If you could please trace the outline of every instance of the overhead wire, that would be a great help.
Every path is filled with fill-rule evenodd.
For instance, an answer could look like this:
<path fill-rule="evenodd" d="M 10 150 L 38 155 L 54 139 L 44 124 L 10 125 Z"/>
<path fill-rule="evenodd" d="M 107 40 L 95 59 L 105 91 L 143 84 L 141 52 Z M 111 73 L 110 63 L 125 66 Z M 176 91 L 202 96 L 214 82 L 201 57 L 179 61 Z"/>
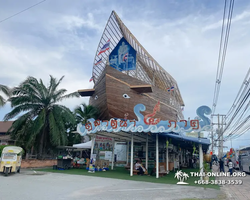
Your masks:
<path fill-rule="evenodd" d="M 224 130 L 223 129 L 223 133 L 225 136 L 225 140 L 238 137 L 241 133 L 246 131 L 247 130 L 246 125 L 248 125 L 248 117 L 250 109 L 250 102 L 249 100 L 247 104 L 247 100 L 249 99 L 250 93 L 250 89 L 249 85 L 250 79 L 249 75 L 250 73 L 250 69 L 248 69 L 248 71 L 239 91 L 233 103 L 233 104 L 227 114 L 226 124 L 227 124 Z"/>
<path fill-rule="evenodd" d="M 250 94 L 250 90 L 249 88 L 247 94 L 245 94 L 245 95 L 241 101 L 240 104 L 237 108 L 235 112 L 230 120 L 226 126 L 223 132 L 225 132 L 231 124 L 239 112 L 240 110 L 243 106 L 247 100 Z"/>
<path fill-rule="evenodd" d="M 14 14 L 8 17 L 1 20 L 0 19 L 0 23 L 1 23 L 8 20 L 9 19 L 14 17 L 32 8 L 46 1 L 47 0 L 42 0 L 44 1 L 41 1 L 29 7 Z"/>
<path fill-rule="evenodd" d="M 246 86 L 249 84 L 250 78 L 248 78 L 250 73 L 250 67 L 245 77 L 245 79 L 244 79 L 240 89 L 237 95 L 236 96 L 235 100 L 234 100 L 233 104 L 226 115 L 226 119 L 228 118 L 236 107 L 236 106 L 242 97 L 244 93 L 247 88 Z M 243 91 L 244 84 L 245 86 L 244 90 Z M 236 102 L 237 100 L 237 104 Z"/>
<path fill-rule="evenodd" d="M 214 94 L 212 108 L 212 114 L 214 114 L 216 107 L 217 101 L 216 101 L 219 91 L 218 86 L 220 83 L 219 76 L 220 78 L 219 74 L 220 70 L 219 71 L 220 67 L 220 63 L 221 57 L 222 47 L 224 32 L 225 16 L 226 14 L 227 0 L 225 0 L 223 16 L 222 26 L 220 42 L 219 53 L 218 59 L 217 70 L 215 82 L 215 85 Z"/>
<path fill-rule="evenodd" d="M 227 4 L 227 0 L 225 0 L 224 7 L 222 23 L 221 35 L 220 40 L 219 53 L 218 57 L 217 70 L 215 82 L 214 94 L 212 106 L 212 110 L 211 121 L 213 121 L 212 118 L 215 112 L 218 101 L 220 90 L 220 89 L 222 78 L 224 67 L 226 55 L 228 43 L 232 17 L 234 4 L 234 0 L 230 0 L 230 4 L 228 10 L 227 21 L 226 18 Z M 224 33 L 225 31 L 225 35 Z"/>

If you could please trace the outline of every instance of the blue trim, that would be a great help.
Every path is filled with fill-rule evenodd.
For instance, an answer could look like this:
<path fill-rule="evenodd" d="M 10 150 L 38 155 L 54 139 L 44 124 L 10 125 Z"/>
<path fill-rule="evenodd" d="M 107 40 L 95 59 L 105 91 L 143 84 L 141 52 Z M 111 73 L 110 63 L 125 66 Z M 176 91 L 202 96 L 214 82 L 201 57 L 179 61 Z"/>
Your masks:
<path fill-rule="evenodd" d="M 211 144 L 209 139 L 205 138 L 200 138 L 190 137 L 182 135 L 181 135 L 174 133 L 163 133 L 159 135 L 163 135 L 169 137 L 178 139 L 182 139 L 188 141 L 194 142 L 198 144 L 209 145 Z"/>

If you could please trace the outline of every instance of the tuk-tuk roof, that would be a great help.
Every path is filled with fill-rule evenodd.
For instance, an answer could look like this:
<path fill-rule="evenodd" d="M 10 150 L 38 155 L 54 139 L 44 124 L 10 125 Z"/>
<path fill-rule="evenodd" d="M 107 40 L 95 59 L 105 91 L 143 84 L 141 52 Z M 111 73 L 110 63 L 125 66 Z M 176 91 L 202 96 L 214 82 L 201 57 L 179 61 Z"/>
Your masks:
<path fill-rule="evenodd" d="M 15 146 L 8 146 L 4 148 L 2 152 L 3 153 L 16 153 L 16 154 L 20 153 L 23 149 L 21 147 Z"/>

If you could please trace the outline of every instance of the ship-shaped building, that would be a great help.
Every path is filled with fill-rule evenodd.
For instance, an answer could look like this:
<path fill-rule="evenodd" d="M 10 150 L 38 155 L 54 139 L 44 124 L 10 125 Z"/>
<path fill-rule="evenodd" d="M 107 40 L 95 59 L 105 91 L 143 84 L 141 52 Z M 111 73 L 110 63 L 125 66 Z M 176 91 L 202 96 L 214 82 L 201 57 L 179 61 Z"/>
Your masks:
<path fill-rule="evenodd" d="M 147 109 L 142 113 L 146 118 L 158 120 L 173 120 L 178 121 L 184 118 L 182 112 L 184 104 L 177 82 L 169 73 L 160 66 L 157 62 L 145 49 L 123 23 L 115 11 L 112 11 L 105 28 L 99 43 L 94 60 L 93 65 L 92 77 L 94 82 L 94 89 L 82 89 L 78 91 L 81 96 L 90 96 L 89 104 L 97 107 L 100 111 L 99 119 L 106 120 L 113 118 L 137 120 L 133 110 L 136 105 L 141 103 L 145 105 Z M 148 123 L 154 123 L 153 121 Z"/>

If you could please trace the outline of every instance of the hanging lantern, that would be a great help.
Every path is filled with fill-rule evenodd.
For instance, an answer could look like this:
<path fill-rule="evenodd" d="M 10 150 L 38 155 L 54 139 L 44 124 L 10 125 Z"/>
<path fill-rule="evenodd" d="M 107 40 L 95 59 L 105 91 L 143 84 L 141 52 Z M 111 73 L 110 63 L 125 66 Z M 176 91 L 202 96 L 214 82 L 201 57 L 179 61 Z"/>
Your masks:
<path fill-rule="evenodd" d="M 195 153 L 196 149 L 195 144 L 193 144 L 193 155 Z"/>

